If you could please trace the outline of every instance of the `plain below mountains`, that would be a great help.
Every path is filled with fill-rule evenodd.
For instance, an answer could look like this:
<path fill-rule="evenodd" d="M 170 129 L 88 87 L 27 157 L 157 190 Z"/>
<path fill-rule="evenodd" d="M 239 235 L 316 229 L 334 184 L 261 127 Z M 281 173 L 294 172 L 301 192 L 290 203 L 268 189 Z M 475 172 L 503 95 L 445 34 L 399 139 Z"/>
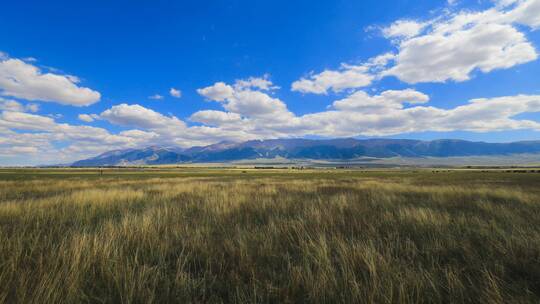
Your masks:
<path fill-rule="evenodd" d="M 222 163 L 266 159 L 307 160 L 346 162 L 368 158 L 385 159 L 398 157 L 405 158 L 426 158 L 433 157 L 440 158 L 490 156 L 504 156 L 524 154 L 540 154 L 540 141 L 524 141 L 508 143 L 490 143 L 448 139 L 427 141 L 400 139 L 359 139 L 347 138 L 345 139 L 315 140 L 307 139 L 287 139 L 255 140 L 238 143 L 224 142 L 202 147 L 192 147 L 187 149 L 153 146 L 140 149 L 130 149 L 110 151 L 95 157 L 74 162 L 70 166 L 79 167 L 112 166 L 152 165 L 196 163 Z"/>

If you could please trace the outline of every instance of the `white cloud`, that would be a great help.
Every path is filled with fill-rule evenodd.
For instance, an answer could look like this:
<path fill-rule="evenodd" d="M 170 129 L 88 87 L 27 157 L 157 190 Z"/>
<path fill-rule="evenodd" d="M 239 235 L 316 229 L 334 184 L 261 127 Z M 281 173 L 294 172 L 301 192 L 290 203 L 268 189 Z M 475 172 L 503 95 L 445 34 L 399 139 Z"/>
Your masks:
<path fill-rule="evenodd" d="M 227 124 L 238 123 L 242 121 L 241 115 L 235 113 L 211 110 L 202 110 L 204 111 L 199 111 L 190 116 L 190 120 L 195 122 L 199 122 L 207 125 L 214 126 L 221 126 Z"/>
<path fill-rule="evenodd" d="M 140 140 L 147 141 L 158 138 L 159 136 L 160 135 L 154 132 L 150 132 L 134 129 L 133 130 L 129 130 L 120 132 L 118 135 L 132 138 L 136 138 Z"/>
<path fill-rule="evenodd" d="M 120 104 L 105 111 L 100 115 L 88 114 L 93 119 L 100 118 L 121 126 L 134 128 L 112 134 L 105 129 L 88 126 L 75 126 L 57 122 L 50 117 L 21 112 L 3 111 L 0 115 L 0 155 L 17 155 L 12 148 L 30 153 L 39 152 L 38 163 L 73 160 L 109 150 L 122 148 L 147 146 L 152 144 L 182 146 L 204 145 L 224 140 L 240 140 L 311 136 L 335 137 L 358 136 L 377 136 L 399 134 L 410 132 L 463 130 L 475 132 L 485 132 L 503 130 L 530 129 L 540 131 L 540 123 L 531 120 L 515 118 L 518 114 L 540 112 L 540 95 L 522 95 L 485 99 L 474 99 L 460 106 L 448 110 L 427 105 L 430 97 L 413 89 L 399 90 L 389 90 L 373 96 L 361 91 L 356 92 L 345 98 L 335 101 L 332 108 L 326 111 L 297 116 L 288 110 L 283 102 L 258 91 L 244 89 L 233 92 L 233 96 L 220 103 L 227 112 L 211 110 L 198 111 L 189 119 L 203 124 L 199 126 L 189 126 L 174 116 L 167 116 L 139 105 Z M 55 143 L 69 143 L 67 147 L 57 147 Z"/>
<path fill-rule="evenodd" d="M 243 79 L 235 81 L 235 86 L 238 90 L 249 89 L 257 89 L 266 91 L 279 89 L 279 87 L 278 86 L 274 86 L 273 83 L 269 80 L 269 76 L 268 74 L 261 77 L 251 77 L 247 79 Z"/>
<path fill-rule="evenodd" d="M 395 60 L 396 56 L 395 54 L 391 52 L 387 52 L 387 53 L 382 54 L 372 58 L 367 61 L 366 66 L 372 69 L 372 71 L 377 71 L 382 69 Z"/>
<path fill-rule="evenodd" d="M 0 94 L 33 101 L 43 101 L 54 102 L 66 105 L 81 106 L 86 106 L 100 101 L 100 93 L 87 88 L 78 86 L 79 79 L 70 75 L 62 75 L 50 73 L 42 73 L 39 68 L 21 60 L 8 58 L 6 59 L 0 59 Z"/>
<path fill-rule="evenodd" d="M 388 90 L 373 96 L 361 91 L 355 92 L 343 99 L 335 101 L 330 110 L 298 116 L 288 110 L 285 103 L 260 91 L 235 89 L 231 87 L 232 91 L 227 93 L 228 97 L 223 99 L 218 97 L 227 112 L 217 111 L 201 111 L 192 115 L 191 120 L 216 127 L 214 131 L 220 131 L 233 125 L 239 130 L 255 138 L 282 137 L 294 137 L 311 135 L 335 137 L 344 136 L 374 136 L 389 135 L 412 132 L 461 130 L 484 132 L 491 130 L 530 129 L 540 130 L 540 124 L 532 121 L 514 119 L 514 115 L 536 111 L 540 96 L 531 96 L 523 95 L 484 100 L 481 104 L 476 100 L 452 109 L 443 109 L 425 105 L 429 100 L 429 96 L 413 89 L 397 90 Z M 222 83 L 220 87 L 228 86 Z"/>
<path fill-rule="evenodd" d="M 534 29 L 540 29 L 540 0 L 511 0 L 513 1 L 505 1 L 508 2 L 504 5 L 516 4 L 517 5 L 503 16 L 506 18 L 510 21 L 526 25 Z M 511 2 L 513 3 L 507 3 Z"/>
<path fill-rule="evenodd" d="M 266 90 L 272 88 L 272 83 L 270 82 L 254 86 L 254 77 L 247 81 L 237 81 L 234 87 L 221 82 L 216 83 L 212 86 L 197 90 L 198 93 L 208 99 L 223 103 L 223 107 L 230 112 L 235 113 L 244 117 L 255 119 L 263 119 L 275 121 L 282 121 L 292 117 L 292 113 L 289 112 L 285 103 L 277 98 L 273 98 L 266 93 L 258 90 L 254 90 L 251 88 L 258 88 Z"/>
<path fill-rule="evenodd" d="M 527 39 L 524 33 L 518 30 L 512 23 L 519 23 L 534 27 L 540 23 L 540 1 L 536 0 L 516 1 L 517 5 L 510 10 L 505 10 L 500 7 L 478 12 L 464 12 L 438 17 L 430 21 L 417 24 L 429 24 L 427 31 L 420 35 L 404 35 L 405 39 L 397 42 L 399 51 L 395 58 L 395 65 L 382 73 L 383 77 L 392 75 L 408 83 L 431 82 L 445 82 L 450 80 L 458 82 L 469 80 L 473 72 L 477 70 L 486 73 L 499 69 L 505 69 L 538 59 L 538 54 L 534 47 Z M 388 28 L 387 32 L 398 24 L 408 24 L 412 21 L 398 21 Z"/>
<path fill-rule="evenodd" d="M 536 122 L 524 119 L 519 120 L 512 118 L 520 113 L 540 112 L 540 96 L 536 95 L 519 95 L 515 96 L 509 96 L 494 98 L 482 98 L 470 100 L 468 104 L 463 105 L 447 111 L 445 116 L 440 118 L 440 126 L 452 129 L 465 130 L 481 132 L 512 129 L 525 129 L 529 128 L 533 129 L 540 130 L 540 124 Z"/>
<path fill-rule="evenodd" d="M 158 94 L 155 94 L 150 96 L 147 98 L 154 100 L 162 100 L 164 97 L 163 96 Z"/>
<path fill-rule="evenodd" d="M 39 104 L 31 103 L 30 103 L 25 106 L 25 108 L 26 110 L 33 113 L 38 112 L 40 108 Z"/>
<path fill-rule="evenodd" d="M 2 143 L 0 140 L 0 156 L 6 157 L 18 155 L 16 156 L 22 156 L 26 157 L 31 156 L 38 153 L 39 150 L 35 147 L 31 146 L 23 146 L 25 145 L 19 146 L 15 145 L 2 147 Z"/>
<path fill-rule="evenodd" d="M 429 101 L 429 97 L 423 93 L 410 89 L 404 90 L 391 90 L 383 92 L 377 96 L 370 96 L 366 93 L 362 91 L 358 91 L 344 99 L 333 102 L 333 108 L 344 111 L 355 111 L 365 113 L 383 113 L 390 110 L 402 109 L 404 103 L 414 104 L 425 103 Z"/>
<path fill-rule="evenodd" d="M 24 158 L 23 163 L 28 164 L 29 162 L 34 164 L 57 163 L 70 161 L 120 147 L 134 147 L 139 146 L 152 138 L 151 132 L 132 130 L 123 131 L 116 135 L 110 133 L 105 129 L 87 126 L 75 126 L 57 122 L 52 118 L 44 116 L 20 112 L 2 111 L 0 117 L 0 155 L 7 157 L 18 157 L 22 154 L 33 154 L 40 152 L 34 159 Z M 63 148 L 56 146 L 55 143 L 62 143 L 62 146 L 68 143 L 67 147 Z"/>
<path fill-rule="evenodd" d="M 55 126 L 54 119 L 44 116 L 20 112 L 4 111 L 0 114 L 0 127 L 5 127 L 10 129 L 27 130 L 49 130 Z"/>
<path fill-rule="evenodd" d="M 387 26 L 380 29 L 383 35 L 398 49 L 374 57 L 359 65 L 351 65 L 343 64 L 339 70 L 328 70 L 302 78 L 292 84 L 292 90 L 304 93 L 326 94 L 330 91 L 339 92 L 349 89 L 355 89 L 370 86 L 374 80 L 393 75 L 406 83 L 439 82 L 453 81 L 458 82 L 469 80 L 476 71 L 487 73 L 499 69 L 506 69 L 538 59 L 537 51 L 517 24 L 525 25 L 534 30 L 540 28 L 540 0 L 499 0 L 494 7 L 479 12 L 467 11 L 453 12 L 448 9 L 441 14 L 428 20 L 400 19 Z"/>
<path fill-rule="evenodd" d="M 179 90 L 174 88 L 170 88 L 169 93 L 172 97 L 179 98 L 182 96 L 182 92 Z"/>
<path fill-rule="evenodd" d="M 39 107 L 40 108 L 38 104 L 30 103 L 24 105 L 17 101 L 0 97 L 0 110 L 3 110 L 15 112 L 30 112 L 34 113 L 39 111 Z"/>
<path fill-rule="evenodd" d="M 410 38 L 418 35 L 427 25 L 426 23 L 422 23 L 412 20 L 398 20 L 387 27 L 382 29 L 383 35 L 387 38 Z"/>
<path fill-rule="evenodd" d="M 404 41 L 400 46 L 400 51 L 396 58 L 396 65 L 386 71 L 383 75 L 393 75 L 408 83 L 429 82 L 444 82 L 448 80 L 463 81 L 470 79 L 472 72 L 477 69 L 485 73 L 498 69 L 508 68 L 523 63 L 535 60 L 537 56 L 535 49 L 526 39 L 524 35 L 511 26 L 496 24 L 488 24 L 484 25 L 477 25 L 470 28 L 448 33 L 433 33 Z"/>
<path fill-rule="evenodd" d="M 125 126 L 147 129 L 181 127 L 185 127 L 185 123 L 173 116 L 172 117 L 168 117 L 152 110 L 136 104 L 134 105 L 129 105 L 124 103 L 124 104 L 117 105 L 101 113 L 100 117 L 114 124 Z"/>
<path fill-rule="evenodd" d="M 114 124 L 124 126 L 131 127 L 153 133 L 152 142 L 147 144 L 155 144 L 172 145 L 186 147 L 197 145 L 204 145 L 223 140 L 241 140 L 254 139 L 255 135 L 246 133 L 244 121 L 238 126 L 235 126 L 232 120 L 239 117 L 239 114 L 232 113 L 218 114 L 204 111 L 200 113 L 192 115 L 193 121 L 199 120 L 204 120 L 209 125 L 216 124 L 220 124 L 219 127 L 210 127 L 206 125 L 188 127 L 184 122 L 173 116 L 166 116 L 152 110 L 143 107 L 139 105 L 132 105 L 122 104 L 113 107 L 103 112 L 100 117 Z"/>
<path fill-rule="evenodd" d="M 338 71 L 327 70 L 321 73 L 312 75 L 306 78 L 302 78 L 292 84 L 292 90 L 304 93 L 327 94 L 329 89 L 335 92 L 340 92 L 347 89 L 363 87 L 370 85 L 374 78 L 374 76 L 369 73 L 368 67 L 362 66 L 356 66 L 342 65 L 342 68 Z"/>
<path fill-rule="evenodd" d="M 0 98 L 0 110 L 4 110 L 18 112 L 24 112 L 24 106 L 20 103 L 16 101 L 13 100 Z"/>
<path fill-rule="evenodd" d="M 276 98 L 273 98 L 261 92 L 257 91 L 246 90 L 235 92 L 234 96 L 228 99 L 228 101 L 224 106 L 224 108 L 234 113 L 249 117 L 265 117 L 271 119 L 278 118 L 282 115 L 286 115 L 289 113 L 285 104 L 280 100 Z"/>
<path fill-rule="evenodd" d="M 78 117 L 79 120 L 86 122 L 93 122 L 96 118 L 97 117 L 93 114 L 79 114 Z"/>
<path fill-rule="evenodd" d="M 380 72 L 391 63 L 395 61 L 396 55 L 391 52 L 387 52 L 369 59 L 364 63 L 357 65 L 342 63 L 339 70 L 326 70 L 317 74 L 312 74 L 292 83 L 291 90 L 303 93 L 322 94 L 328 94 L 329 90 L 338 93 L 350 89 L 356 89 L 369 86 L 372 82 L 380 77 Z"/>
<path fill-rule="evenodd" d="M 540 123 L 530 120 L 513 118 L 518 114 L 536 112 L 540 111 L 540 95 L 521 95 L 487 99 L 475 99 L 464 105 L 451 109 L 443 109 L 430 106 L 413 106 L 404 108 L 392 99 L 400 96 L 397 100 L 402 100 L 401 93 L 385 94 L 391 98 L 384 98 L 385 93 L 378 96 L 369 96 L 365 94 L 356 93 L 344 100 L 335 102 L 333 107 L 337 110 L 308 114 L 300 117 L 301 124 L 310 129 L 302 133 L 323 136 L 355 136 L 359 135 L 372 136 L 392 135 L 413 132 L 436 131 L 449 131 L 462 130 L 476 132 L 482 132 L 523 129 L 529 129 L 540 131 Z M 411 96 L 418 94 L 411 90 Z M 424 102 L 425 98 L 416 102 Z"/>
<path fill-rule="evenodd" d="M 212 101 L 223 101 L 233 96 L 234 91 L 233 87 L 226 84 L 222 82 L 218 82 L 214 84 L 214 85 L 200 89 L 197 89 L 198 94 L 199 94 Z"/>
<path fill-rule="evenodd" d="M 34 154 L 38 152 L 38 150 L 36 147 L 24 146 L 15 146 L 9 150 L 9 152 L 19 154 Z"/>

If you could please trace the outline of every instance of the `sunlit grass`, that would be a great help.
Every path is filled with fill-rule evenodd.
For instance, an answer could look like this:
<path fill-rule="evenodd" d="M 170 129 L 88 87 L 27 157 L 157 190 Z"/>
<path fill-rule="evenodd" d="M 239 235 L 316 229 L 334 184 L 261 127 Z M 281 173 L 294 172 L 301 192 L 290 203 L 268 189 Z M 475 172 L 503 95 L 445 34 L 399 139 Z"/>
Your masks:
<path fill-rule="evenodd" d="M 252 175 L 236 172 L 232 174 L 210 175 L 193 177 L 155 176 L 131 178 L 114 176 L 93 178 L 76 177 L 58 178 L 37 177 L 24 181 L 7 179 L 0 182 L 0 303 L 71 303 L 86 302 L 107 303 L 160 302 L 385 303 L 435 302 L 518 303 L 540 301 L 540 196 L 536 177 L 510 174 L 474 179 L 466 173 L 449 173 L 445 176 L 422 173 L 375 174 L 303 173 L 293 179 L 285 173 Z"/>

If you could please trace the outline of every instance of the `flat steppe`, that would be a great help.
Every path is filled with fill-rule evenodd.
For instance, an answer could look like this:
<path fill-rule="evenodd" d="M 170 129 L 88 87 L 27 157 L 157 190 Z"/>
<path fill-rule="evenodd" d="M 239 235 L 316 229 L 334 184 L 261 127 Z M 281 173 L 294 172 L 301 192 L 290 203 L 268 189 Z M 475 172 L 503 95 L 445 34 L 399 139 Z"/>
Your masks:
<path fill-rule="evenodd" d="M 540 169 L 444 169 L 388 170 L 185 168 L 80 169 L 0 169 L 0 303 L 300 303 L 540 303 Z"/>

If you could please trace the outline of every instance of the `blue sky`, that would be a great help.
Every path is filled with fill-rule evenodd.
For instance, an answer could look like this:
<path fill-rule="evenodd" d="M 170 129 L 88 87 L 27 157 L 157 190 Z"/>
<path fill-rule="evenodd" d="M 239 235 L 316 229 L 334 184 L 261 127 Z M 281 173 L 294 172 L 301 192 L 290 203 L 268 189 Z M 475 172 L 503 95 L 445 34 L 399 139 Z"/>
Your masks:
<path fill-rule="evenodd" d="M 540 39 L 540 0 L 454 1 L 380 1 L 91 1 L 11 1 L 1 5 L 0 22 L 0 165 L 61 163 L 109 150 L 158 144 L 185 147 L 222 141 L 290 137 L 382 137 L 427 139 L 452 138 L 497 142 L 540 139 L 540 62 L 538 58 Z"/>

